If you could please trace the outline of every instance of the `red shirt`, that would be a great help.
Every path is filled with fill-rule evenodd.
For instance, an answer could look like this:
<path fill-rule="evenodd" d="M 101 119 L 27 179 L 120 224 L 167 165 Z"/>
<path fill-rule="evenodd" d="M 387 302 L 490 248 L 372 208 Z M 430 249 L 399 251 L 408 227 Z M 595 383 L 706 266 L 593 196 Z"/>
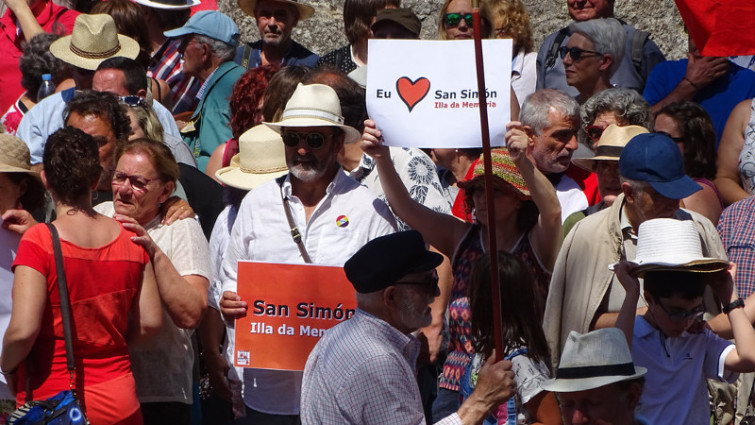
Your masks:
<path fill-rule="evenodd" d="M 9 8 L 0 20 L 0 111 L 6 111 L 25 91 L 21 84 L 21 72 L 19 68 L 19 60 L 23 52 L 23 46 L 26 40 L 16 23 L 16 19 Z M 50 1 L 40 1 L 34 5 L 32 11 L 45 32 L 65 35 L 70 34 L 73 28 L 75 20 L 80 13 L 74 10 L 69 10 Z"/>

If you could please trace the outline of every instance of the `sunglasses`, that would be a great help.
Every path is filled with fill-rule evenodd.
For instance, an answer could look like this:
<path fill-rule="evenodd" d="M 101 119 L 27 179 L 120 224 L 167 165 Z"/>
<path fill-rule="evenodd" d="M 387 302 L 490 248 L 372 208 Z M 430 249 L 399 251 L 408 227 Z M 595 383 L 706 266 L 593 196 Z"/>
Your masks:
<path fill-rule="evenodd" d="M 573 61 L 578 61 L 582 59 L 587 53 L 591 56 L 603 56 L 599 52 L 581 49 L 577 47 L 571 47 L 561 46 L 558 51 L 561 59 L 565 59 L 567 52 Z"/>
<path fill-rule="evenodd" d="M 667 133 L 668 132 L 658 131 L 654 131 L 653 133 L 666 136 L 673 140 L 676 143 L 684 143 L 684 138 L 682 137 L 674 137 Z"/>
<path fill-rule="evenodd" d="M 315 150 L 322 148 L 325 142 L 325 135 L 315 132 L 307 133 L 303 133 L 288 131 L 281 134 L 284 145 L 291 148 L 295 148 L 298 146 L 301 139 L 305 140 L 306 144 L 310 149 Z"/>
<path fill-rule="evenodd" d="M 470 13 L 463 14 L 457 13 L 447 13 L 443 18 L 443 22 L 445 26 L 451 27 L 455 27 L 459 25 L 462 19 L 464 20 L 467 26 L 472 27 L 473 25 L 473 15 Z"/>
<path fill-rule="evenodd" d="M 140 176 L 129 175 L 120 171 L 114 171 L 112 177 L 112 183 L 119 186 L 124 186 L 127 180 L 134 191 L 142 193 L 147 191 L 148 184 L 153 181 L 159 180 L 159 178 L 152 179 L 148 179 Z"/>
<path fill-rule="evenodd" d="M 703 305 L 699 305 L 699 306 L 691 310 L 676 310 L 670 311 L 665 307 L 663 303 L 659 302 L 657 303 L 665 313 L 671 320 L 678 321 L 682 321 L 688 319 L 698 320 L 702 320 L 705 312 L 705 309 Z"/>
<path fill-rule="evenodd" d="M 122 96 L 118 99 L 125 104 L 130 107 L 142 107 L 146 106 L 146 102 L 144 98 L 134 95 L 130 95 L 126 96 Z"/>
<path fill-rule="evenodd" d="M 585 131 L 587 135 L 592 141 L 597 143 L 600 139 L 605 129 L 602 127 L 595 125 L 590 125 L 585 128 Z"/>

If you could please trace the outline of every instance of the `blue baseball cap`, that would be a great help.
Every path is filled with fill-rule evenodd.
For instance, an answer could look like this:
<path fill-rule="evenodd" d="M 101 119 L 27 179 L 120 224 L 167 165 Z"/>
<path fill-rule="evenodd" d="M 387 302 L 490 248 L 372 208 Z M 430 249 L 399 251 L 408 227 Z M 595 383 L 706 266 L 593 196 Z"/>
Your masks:
<path fill-rule="evenodd" d="M 686 175 L 680 150 L 674 141 L 666 135 L 651 133 L 643 133 L 632 138 L 622 150 L 619 161 L 619 172 L 622 177 L 633 180 L 646 182 L 657 192 L 668 199 L 682 199 L 702 189 L 696 182 Z"/>
<path fill-rule="evenodd" d="M 226 43 L 232 45 L 238 45 L 240 36 L 238 28 L 232 19 L 220 12 L 216 11 L 200 11 L 193 15 L 182 27 L 163 32 L 166 37 L 180 37 L 191 34 L 200 34 Z"/>

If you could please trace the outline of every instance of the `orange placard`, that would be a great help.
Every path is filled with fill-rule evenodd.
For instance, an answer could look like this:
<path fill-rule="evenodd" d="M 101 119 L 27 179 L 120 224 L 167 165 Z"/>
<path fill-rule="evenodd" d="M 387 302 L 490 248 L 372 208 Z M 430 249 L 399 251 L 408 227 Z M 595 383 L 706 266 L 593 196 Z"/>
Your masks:
<path fill-rule="evenodd" d="M 340 267 L 249 262 L 243 261 L 238 264 L 238 280 L 237 293 L 248 305 L 247 316 L 236 320 L 235 333 L 235 365 L 241 367 L 302 371 L 309 354 L 325 331 L 352 316 L 356 308 L 355 291 Z"/>

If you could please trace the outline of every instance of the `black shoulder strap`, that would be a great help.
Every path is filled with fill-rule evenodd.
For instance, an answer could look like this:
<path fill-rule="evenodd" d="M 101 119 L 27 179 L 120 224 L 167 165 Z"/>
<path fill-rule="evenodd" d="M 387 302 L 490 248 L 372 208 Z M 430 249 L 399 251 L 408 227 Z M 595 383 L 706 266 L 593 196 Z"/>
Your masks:
<path fill-rule="evenodd" d="M 63 14 L 69 10 L 69 9 L 65 8 L 61 8 L 61 9 L 56 15 L 53 24 L 51 28 L 51 33 L 54 34 L 58 35 L 62 35 L 66 32 L 65 28 L 61 28 L 61 26 L 58 21 L 59 21 L 59 19 Z"/>
<path fill-rule="evenodd" d="M 75 366 L 73 350 L 71 323 L 70 303 L 65 272 L 64 268 L 63 259 L 59 236 L 56 228 L 51 222 L 46 224 L 51 233 L 52 243 L 54 252 L 61 309 L 61 313 L 66 351 L 67 365 L 69 372 L 73 373 Z"/>
<path fill-rule="evenodd" d="M 558 33 L 546 56 L 545 65 L 547 69 L 553 67 L 558 56 L 558 51 L 561 44 L 569 33 L 568 27 L 563 27 Z"/>

